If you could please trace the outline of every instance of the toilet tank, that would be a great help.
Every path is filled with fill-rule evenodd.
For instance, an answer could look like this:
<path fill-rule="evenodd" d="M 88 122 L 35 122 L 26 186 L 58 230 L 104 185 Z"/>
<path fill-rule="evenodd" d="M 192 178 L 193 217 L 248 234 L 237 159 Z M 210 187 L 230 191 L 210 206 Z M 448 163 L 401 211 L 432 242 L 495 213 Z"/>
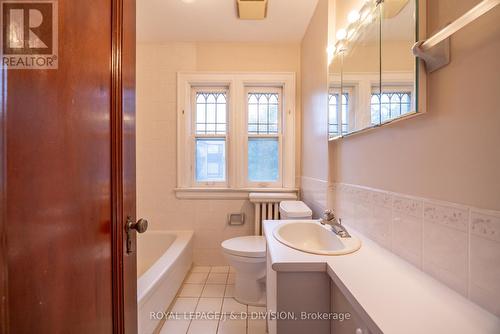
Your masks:
<path fill-rule="evenodd" d="M 279 208 L 281 220 L 291 220 L 308 219 L 312 219 L 312 211 L 304 202 L 300 201 L 282 201 Z"/>

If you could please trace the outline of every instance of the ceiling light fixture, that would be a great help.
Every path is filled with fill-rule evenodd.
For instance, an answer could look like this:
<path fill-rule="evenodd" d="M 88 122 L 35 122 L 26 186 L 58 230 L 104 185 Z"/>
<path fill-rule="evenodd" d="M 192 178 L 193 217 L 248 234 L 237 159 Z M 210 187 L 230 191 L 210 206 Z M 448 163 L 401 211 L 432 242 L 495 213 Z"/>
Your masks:
<path fill-rule="evenodd" d="M 249 20 L 262 20 L 266 18 L 267 14 L 268 0 L 237 0 L 238 16 L 240 19 Z"/>

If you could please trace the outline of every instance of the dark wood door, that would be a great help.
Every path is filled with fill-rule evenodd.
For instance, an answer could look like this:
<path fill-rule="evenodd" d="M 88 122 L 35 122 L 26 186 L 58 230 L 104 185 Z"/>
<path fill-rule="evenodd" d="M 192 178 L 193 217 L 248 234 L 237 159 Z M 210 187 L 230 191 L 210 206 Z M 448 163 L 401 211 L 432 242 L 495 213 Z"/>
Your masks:
<path fill-rule="evenodd" d="M 58 0 L 58 69 L 1 69 L 0 150 L 0 245 L 2 252 L 0 259 L 2 304 L 0 317 L 2 333 L 137 333 L 135 253 L 127 254 L 124 227 L 127 215 L 135 220 L 135 0 Z"/>

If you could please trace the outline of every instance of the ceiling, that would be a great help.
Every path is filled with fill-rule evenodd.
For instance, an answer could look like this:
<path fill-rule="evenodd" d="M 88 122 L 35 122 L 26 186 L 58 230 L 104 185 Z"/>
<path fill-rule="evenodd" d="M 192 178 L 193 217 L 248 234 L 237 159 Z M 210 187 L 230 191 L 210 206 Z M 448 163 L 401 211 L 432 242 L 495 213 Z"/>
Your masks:
<path fill-rule="evenodd" d="M 415 38 L 415 3 L 412 1 L 402 4 L 405 6 L 392 17 L 382 17 L 382 42 L 413 42 Z M 367 43 L 379 43 L 380 37 L 379 25 L 378 21 L 374 21 L 368 26 L 364 26 L 362 40 Z"/>
<path fill-rule="evenodd" d="M 172 41 L 195 42 L 300 42 L 306 30 L 315 8 L 318 0 L 269 0 L 267 19 L 259 21 L 246 21 L 237 19 L 236 0 L 137 0 L 137 38 L 139 42 L 168 42 Z"/>

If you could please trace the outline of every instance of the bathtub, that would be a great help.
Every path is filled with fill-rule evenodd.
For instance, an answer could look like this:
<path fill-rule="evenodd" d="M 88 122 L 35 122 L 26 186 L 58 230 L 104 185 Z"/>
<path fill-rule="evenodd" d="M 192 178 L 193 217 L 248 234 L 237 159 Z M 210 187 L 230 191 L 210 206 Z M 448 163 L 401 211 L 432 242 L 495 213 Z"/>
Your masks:
<path fill-rule="evenodd" d="M 138 308 L 138 320 L 139 334 L 149 334 L 153 332 L 161 320 L 150 319 L 150 312 L 161 312 L 165 311 L 174 298 L 192 264 L 192 245 L 193 231 L 149 231 L 138 236 L 137 245 L 137 269 L 138 281 L 137 286 Z"/>

